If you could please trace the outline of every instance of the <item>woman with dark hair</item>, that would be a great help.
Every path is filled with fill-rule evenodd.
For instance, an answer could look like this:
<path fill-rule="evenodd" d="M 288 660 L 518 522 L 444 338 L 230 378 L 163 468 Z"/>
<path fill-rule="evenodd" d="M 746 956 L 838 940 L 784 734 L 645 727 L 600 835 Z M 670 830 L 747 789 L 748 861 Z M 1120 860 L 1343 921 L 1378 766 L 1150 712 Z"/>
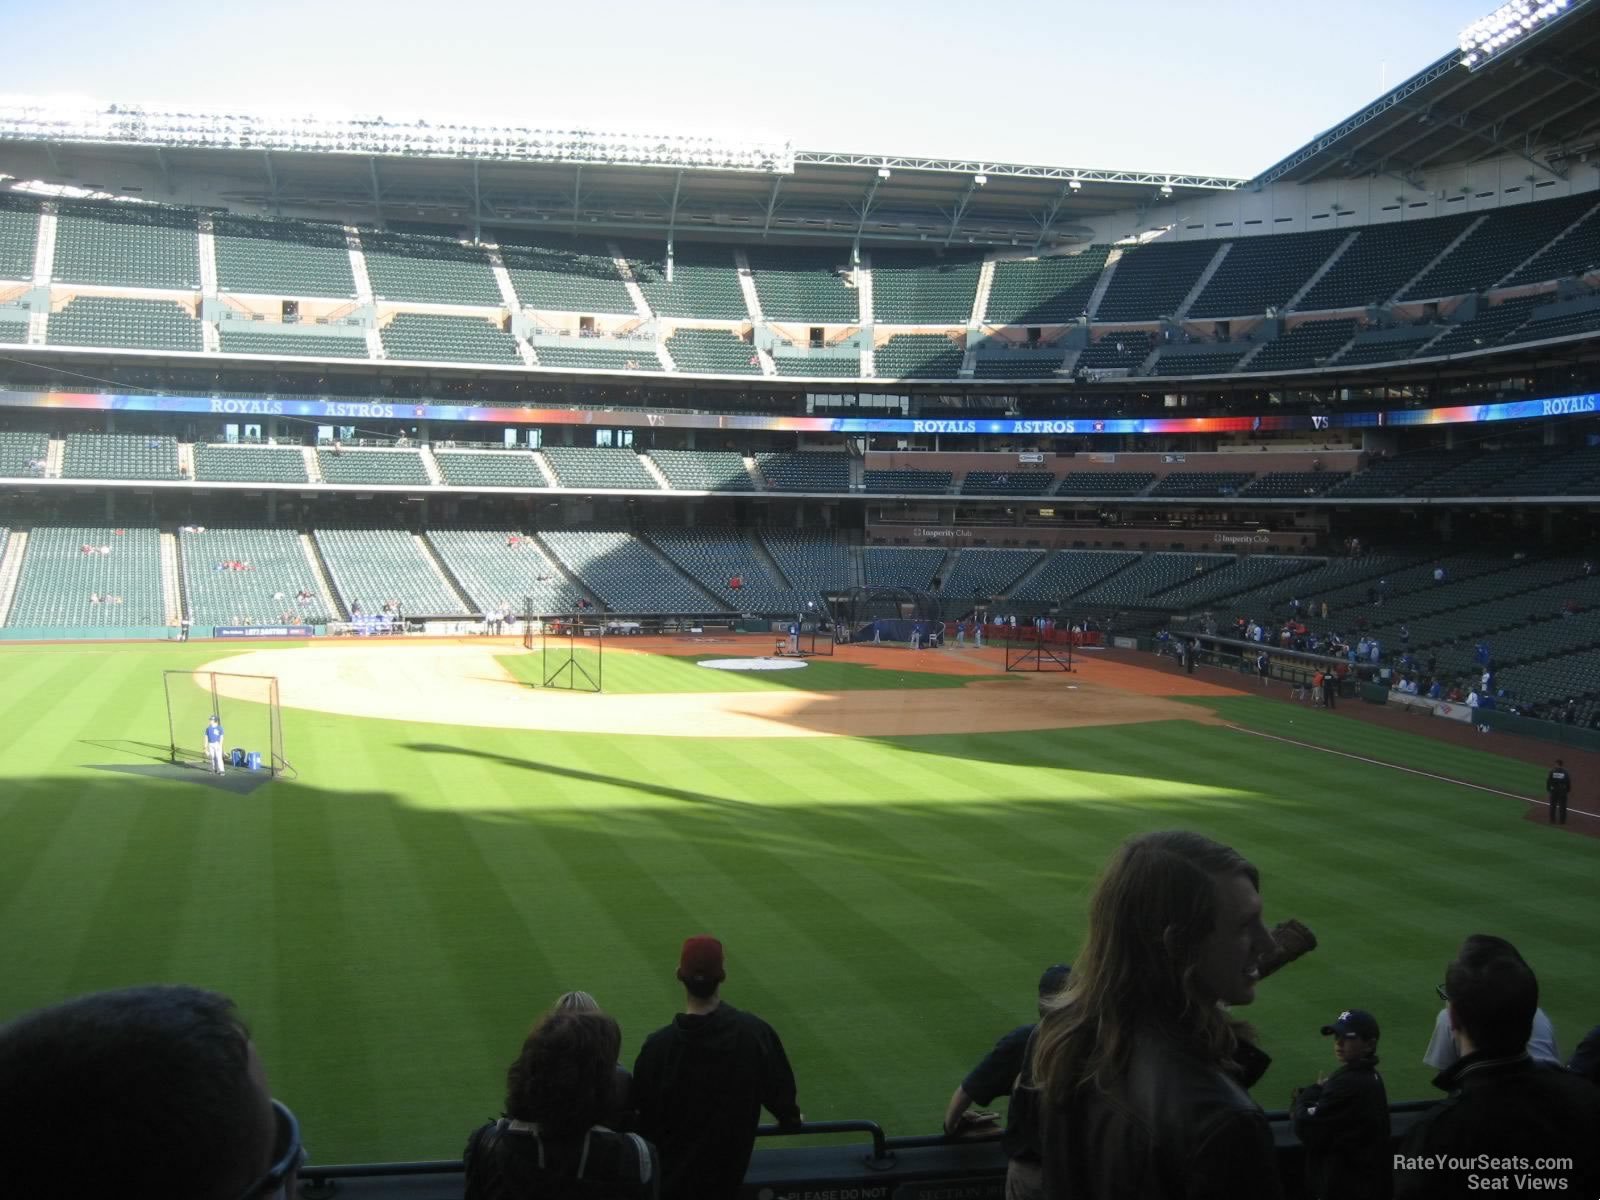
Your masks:
<path fill-rule="evenodd" d="M 616 1019 L 597 1010 L 559 1007 L 539 1021 L 508 1070 L 505 1116 L 476 1130 L 465 1152 L 466 1200 L 569 1200 L 654 1200 L 659 1190 L 659 1164 L 655 1147 L 635 1134 L 615 1132 L 603 1123 L 617 1110 L 616 1067 L 622 1039 Z"/>
<path fill-rule="evenodd" d="M 1197 834 L 1179 831 L 1144 834 L 1128 840 L 1108 863 L 1090 903 L 1087 938 L 1066 990 L 1052 1001 L 1035 1037 L 1029 1073 L 1042 1101 L 1039 1117 L 1045 1195 L 1063 1200 L 1109 1200 L 1116 1197 L 1264 1200 L 1281 1196 L 1272 1139 L 1264 1114 L 1245 1090 L 1263 1074 L 1270 1060 L 1253 1043 L 1253 1030 L 1229 1016 L 1228 1006 L 1250 1003 L 1271 938 L 1262 921 L 1258 870 L 1235 851 Z"/>

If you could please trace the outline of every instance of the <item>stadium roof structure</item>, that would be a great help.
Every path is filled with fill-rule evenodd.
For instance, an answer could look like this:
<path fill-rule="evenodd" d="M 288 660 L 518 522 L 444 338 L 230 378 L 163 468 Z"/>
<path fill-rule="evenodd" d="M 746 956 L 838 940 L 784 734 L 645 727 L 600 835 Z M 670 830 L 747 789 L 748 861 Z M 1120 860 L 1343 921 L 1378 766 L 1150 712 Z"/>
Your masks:
<path fill-rule="evenodd" d="M 420 222 L 481 231 L 486 227 L 772 239 L 1046 247 L 1089 240 L 1088 218 L 1129 213 L 1127 236 L 1161 224 L 1159 211 L 1183 198 L 1238 189 L 1243 180 L 1197 175 L 793 149 L 778 143 L 363 118 L 339 119 L 180 112 L 116 105 L 72 111 L 15 103 L 0 106 L 0 172 L 101 193 L 200 204 L 211 203 L 284 215 L 384 223 Z"/>
<path fill-rule="evenodd" d="M 1486 55 L 1457 48 L 1249 181 L 1254 188 L 1281 181 L 1302 182 L 1386 174 L 1422 190 L 1426 173 L 1435 168 L 1509 155 L 1525 159 L 1531 168 L 1565 179 L 1574 165 L 1595 152 L 1600 134 L 1600 0 L 1561 0 L 1549 15 L 1499 51 Z M 1505 9 L 1530 8 L 1529 4 L 1512 4 Z"/>

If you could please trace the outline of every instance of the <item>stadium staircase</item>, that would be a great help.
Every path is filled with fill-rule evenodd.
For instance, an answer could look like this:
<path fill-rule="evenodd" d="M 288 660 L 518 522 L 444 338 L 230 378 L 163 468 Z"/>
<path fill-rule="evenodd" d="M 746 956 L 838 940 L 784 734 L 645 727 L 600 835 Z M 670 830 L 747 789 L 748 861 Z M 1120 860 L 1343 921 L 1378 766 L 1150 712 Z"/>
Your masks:
<path fill-rule="evenodd" d="M 42 346 L 47 344 L 47 334 L 49 314 L 47 308 L 31 312 L 29 317 L 26 338 L 26 343 L 31 346 Z"/>
<path fill-rule="evenodd" d="M 758 326 L 764 323 L 765 319 L 758 295 L 746 250 L 742 248 L 735 248 L 734 255 L 737 276 L 750 318 Z M 765 374 L 773 374 L 773 371 L 764 371 Z"/>
<path fill-rule="evenodd" d="M 419 455 L 425 472 L 432 486 L 443 486 L 445 482 L 441 470 L 428 445 L 421 445 L 419 449 Z"/>
<path fill-rule="evenodd" d="M 45 478 L 61 478 L 64 464 L 64 452 L 65 442 L 63 438 L 52 438 L 49 442 L 49 447 L 47 452 Z"/>
<path fill-rule="evenodd" d="M 349 620 L 349 613 L 331 583 L 331 573 L 314 538 L 308 533 L 301 532 L 299 538 L 306 560 L 312 572 L 325 611 L 343 620 Z"/>
<path fill-rule="evenodd" d="M 542 533 L 535 532 L 525 535 L 535 543 L 547 562 L 577 595 L 588 601 L 595 613 L 607 611 L 607 604 L 577 576 L 545 540 Z M 650 552 L 660 557 L 659 552 L 649 546 Z"/>
<path fill-rule="evenodd" d="M 20 530 L 9 533 L 0 562 L 0 627 L 7 623 L 20 576 L 29 534 Z"/>
<path fill-rule="evenodd" d="M 1526 267 L 1559 243 L 1577 228 L 1589 220 L 1600 207 L 1600 202 L 1586 210 L 1553 238 L 1541 246 L 1497 281 L 1494 286 L 1504 286 L 1512 280 Z"/>
<path fill-rule="evenodd" d="M 805 581 L 792 579 L 785 572 L 758 535 L 744 539 L 751 548 L 753 558 L 762 565 L 774 580 L 778 581 L 785 587 L 798 592 L 804 590 Z"/>
<path fill-rule="evenodd" d="M 706 599 L 706 612 L 719 612 L 729 607 L 708 590 L 705 585 L 687 570 L 676 562 L 643 534 L 635 534 L 635 540 L 659 565 L 664 572 L 687 582 L 694 592 Z M 776 566 L 763 548 L 758 552 L 774 573 L 775 580 L 784 578 L 781 571 L 777 571 Z"/>
<path fill-rule="evenodd" d="M 366 262 L 359 232 L 355 226 L 345 226 L 345 232 L 353 280 L 355 285 L 357 299 L 361 304 L 371 306 L 374 302 L 374 294 Z"/>
<path fill-rule="evenodd" d="M 849 582 L 851 587 L 861 587 L 865 585 L 864 548 L 861 544 L 852 544 L 846 547 L 849 570 Z M 3 623 L 3 612 L 0 612 L 0 623 Z"/>
<path fill-rule="evenodd" d="M 176 534 L 163 529 L 159 535 L 159 547 L 163 608 L 166 623 L 170 625 L 179 622 L 187 611 L 179 559 L 179 551 Z"/>
<path fill-rule="evenodd" d="M 1092 322 L 1095 317 L 1099 306 L 1110 286 L 1118 264 L 1122 258 L 1123 250 L 1119 247 L 1113 247 L 1108 253 L 1106 261 L 1100 273 L 1099 277 L 1086 305 L 1086 311 Z"/>
<path fill-rule="evenodd" d="M 1012 595 L 1023 589 L 1036 577 L 1044 571 L 1060 551 L 1043 556 L 1009 584 L 1001 595 L 996 597 L 996 600 L 1009 600 Z"/>
<path fill-rule="evenodd" d="M 193 443 L 179 441 L 178 446 L 178 459 L 180 476 L 187 479 L 192 480 L 196 479 Z"/>
<path fill-rule="evenodd" d="M 862 254 L 860 264 L 855 267 L 856 289 L 859 307 L 860 324 L 864 327 L 871 327 L 874 323 L 874 293 L 870 254 Z M 864 366 L 869 365 L 864 358 Z"/>
<path fill-rule="evenodd" d="M 608 249 L 613 259 L 615 267 L 634 306 L 635 314 L 643 320 L 653 320 L 654 315 L 629 262 L 615 243 L 608 243 Z"/>
<path fill-rule="evenodd" d="M 1151 345 L 1150 351 L 1134 373 L 1139 376 L 1146 377 L 1153 375 L 1161 351 L 1166 344 L 1159 336 L 1154 336 Z"/>
<path fill-rule="evenodd" d="M 1286 300 L 1283 306 L 1283 311 L 1293 311 L 1298 303 L 1335 266 L 1360 236 L 1360 230 L 1352 230 L 1340 244 L 1316 270 L 1304 282 L 1301 287 Z M 1247 362 L 1257 352 L 1253 351 L 1245 357 Z M 1243 360 L 1234 370 L 1242 370 L 1244 366 Z"/>
<path fill-rule="evenodd" d="M 553 489 L 561 488 L 563 486 L 559 481 L 553 468 L 542 451 L 533 451 L 533 458 L 536 465 L 546 482 L 546 486 Z"/>
<path fill-rule="evenodd" d="M 678 369 L 664 340 L 655 344 L 655 354 L 663 370 L 670 373 L 675 373 Z"/>
<path fill-rule="evenodd" d="M 448 567 L 433 545 L 424 534 L 413 533 L 412 538 L 421 559 L 427 563 L 447 589 L 451 591 L 469 615 L 480 612 L 479 606 L 452 571 Z"/>
<path fill-rule="evenodd" d="M 52 276 L 58 227 L 58 219 L 54 205 L 46 205 L 41 208 L 36 242 L 32 281 L 35 286 L 49 286 Z"/>
<path fill-rule="evenodd" d="M 969 332 L 976 332 L 984 320 L 993 284 L 996 267 L 996 263 L 993 255 L 987 255 L 981 264 L 975 292 L 973 307 L 967 326 Z M 969 360 L 972 355 L 969 349 Z"/>
<path fill-rule="evenodd" d="M 319 460 L 314 447 L 308 445 L 301 447 L 308 481 L 314 483 L 323 483 Z"/>
<path fill-rule="evenodd" d="M 647 454 L 638 455 L 640 466 L 655 482 L 657 486 L 663 490 L 672 490 L 672 483 L 651 456 Z"/>
<path fill-rule="evenodd" d="M 1484 213 L 1470 223 L 1451 241 L 1387 299 L 1392 304 L 1396 297 L 1405 296 L 1440 263 L 1448 257 L 1480 227 L 1489 217 L 1489 213 Z"/>
<path fill-rule="evenodd" d="M 1170 315 L 1181 320 L 1202 294 L 1231 251 L 1233 242 L 1222 242 L 1174 313 L 1160 315 Z M 1149 374 L 1147 370 L 1141 374 Z"/>

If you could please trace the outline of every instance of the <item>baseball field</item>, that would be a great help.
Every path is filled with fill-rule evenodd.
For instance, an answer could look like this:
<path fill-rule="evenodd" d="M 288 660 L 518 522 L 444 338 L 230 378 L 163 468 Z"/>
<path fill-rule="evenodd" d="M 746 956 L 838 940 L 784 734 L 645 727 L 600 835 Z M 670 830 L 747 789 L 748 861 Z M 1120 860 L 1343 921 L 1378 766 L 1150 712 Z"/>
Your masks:
<path fill-rule="evenodd" d="M 564 989 L 587 988 L 622 1021 L 627 1060 L 681 1000 L 672 972 L 684 936 L 712 932 L 728 946 L 727 999 L 766 1016 L 785 1038 L 808 1118 L 875 1118 L 892 1135 L 933 1133 L 952 1089 L 999 1034 L 1030 1018 L 1039 970 L 1078 951 L 1091 881 L 1115 844 L 1136 831 L 1189 826 L 1235 845 L 1261 867 L 1268 922 L 1298 916 L 1319 934 L 1320 949 L 1264 983 L 1249 1015 L 1276 1061 L 1255 1094 L 1270 1109 L 1333 1063 L 1318 1027 L 1348 1006 L 1375 1012 L 1391 1100 L 1431 1095 L 1421 1056 L 1439 1003 L 1433 989 L 1463 934 L 1488 931 L 1513 939 L 1535 968 L 1565 1054 L 1600 1017 L 1593 916 L 1600 907 L 1600 840 L 1530 819 L 1545 769 L 1483 748 L 1466 748 L 1230 688 L 1085 654 L 1076 674 L 1006 675 L 998 651 L 852 648 L 786 672 L 720 672 L 699 662 L 771 651 L 770 637 L 608 645 L 601 695 L 541 688 L 541 659 L 512 642 L 7 646 L 0 653 L 0 1018 L 83 991 L 147 981 L 189 981 L 233 994 L 254 1031 L 278 1094 L 298 1112 L 316 1162 L 452 1157 L 475 1124 L 499 1112 L 505 1068 L 537 1013 Z M 291 777 L 274 780 L 170 766 L 164 671 L 204 670 L 276 676 Z M 225 724 L 253 732 L 262 718 L 223 686 Z M 1573 807 L 1591 810 L 1598 780 L 1579 778 Z"/>

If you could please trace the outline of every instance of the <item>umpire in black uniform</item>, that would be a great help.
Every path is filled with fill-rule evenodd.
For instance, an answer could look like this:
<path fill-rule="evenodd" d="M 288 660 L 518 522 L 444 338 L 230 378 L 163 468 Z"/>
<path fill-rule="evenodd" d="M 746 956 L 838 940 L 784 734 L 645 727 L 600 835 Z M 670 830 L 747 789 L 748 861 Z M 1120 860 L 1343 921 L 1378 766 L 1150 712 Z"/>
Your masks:
<path fill-rule="evenodd" d="M 1567 824 L 1567 804 L 1571 783 L 1571 778 L 1561 759 L 1557 759 L 1553 768 L 1547 776 L 1546 789 L 1549 801 L 1548 818 L 1550 823 Z"/>
<path fill-rule="evenodd" d="M 1390 1121 L 1386 1090 L 1377 1068 L 1378 1025 L 1374 1017 L 1364 1010 L 1346 1010 L 1331 1024 L 1322 1027 L 1321 1033 L 1335 1037 L 1335 1054 L 1342 1066 L 1311 1086 L 1296 1090 L 1290 1108 L 1294 1129 L 1307 1154 L 1308 1194 L 1314 1200 L 1389 1200 L 1393 1193 L 1390 1142 Z"/>

